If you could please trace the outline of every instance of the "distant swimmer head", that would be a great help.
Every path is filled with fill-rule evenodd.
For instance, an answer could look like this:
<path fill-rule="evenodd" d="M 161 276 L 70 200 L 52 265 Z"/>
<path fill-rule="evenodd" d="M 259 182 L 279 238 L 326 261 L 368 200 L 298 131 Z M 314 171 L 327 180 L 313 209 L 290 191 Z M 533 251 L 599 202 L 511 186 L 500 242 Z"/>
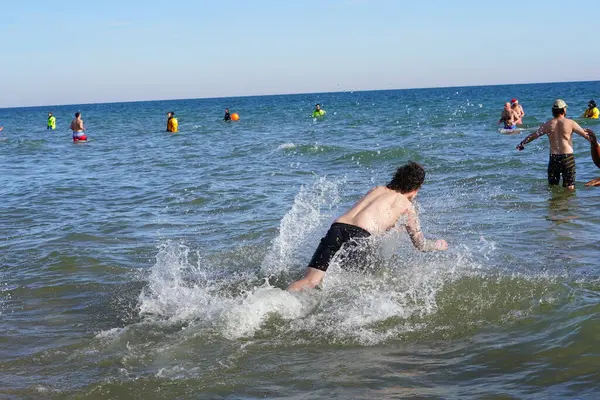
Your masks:
<path fill-rule="evenodd" d="M 48 117 L 51 117 L 53 115 L 52 112 L 48 112 Z"/>
<path fill-rule="evenodd" d="M 597 107 L 596 103 L 593 99 L 591 100 L 590 100 L 588 104 L 589 108 L 593 108 Z"/>
<path fill-rule="evenodd" d="M 80 113 L 79 111 L 75 113 L 75 118 L 79 118 L 81 115 L 81 111 Z"/>
<path fill-rule="evenodd" d="M 391 181 L 387 184 L 387 188 L 404 194 L 419 190 L 424 182 L 425 176 L 425 171 L 422 166 L 410 160 L 406 165 L 399 167 L 396 171 Z"/>
<path fill-rule="evenodd" d="M 320 110 L 321 108 L 320 104 L 317 103 L 315 106 L 316 110 Z"/>
<path fill-rule="evenodd" d="M 504 106 L 505 109 L 508 110 L 511 108 L 511 104 L 510 102 L 506 102 Z"/>
<path fill-rule="evenodd" d="M 552 113 L 554 117 L 558 117 L 560 115 L 565 115 L 566 113 L 567 105 L 565 101 L 561 99 L 556 99 L 552 107 Z"/>
<path fill-rule="evenodd" d="M 167 111 L 167 115 L 169 118 L 174 117 L 175 113 L 173 111 L 169 111 L 168 113 Z"/>
<path fill-rule="evenodd" d="M 229 108 L 226 108 L 225 111 L 225 113 L 229 113 Z"/>
<path fill-rule="evenodd" d="M 512 104 L 518 104 L 518 100 L 514 98 L 512 98 L 510 102 Z"/>

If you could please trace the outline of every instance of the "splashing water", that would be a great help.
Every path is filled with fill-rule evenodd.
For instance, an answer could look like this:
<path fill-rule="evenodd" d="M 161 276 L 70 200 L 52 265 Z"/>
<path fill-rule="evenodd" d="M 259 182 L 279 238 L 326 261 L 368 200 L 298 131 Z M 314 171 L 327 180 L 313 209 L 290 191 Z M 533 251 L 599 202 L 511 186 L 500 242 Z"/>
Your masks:
<path fill-rule="evenodd" d="M 198 253 L 193 254 L 185 244 L 168 242 L 160 246 L 147 286 L 139 296 L 139 312 L 149 320 L 166 320 L 172 323 L 186 322 L 208 335 L 215 334 L 231 340 L 254 336 L 264 329 L 277 335 L 284 332 L 287 339 L 303 341 L 315 334 L 331 342 L 355 342 L 370 345 L 422 328 L 424 319 L 438 311 L 437 294 L 449 283 L 480 267 L 463 254 L 420 254 L 411 249 L 405 236 L 393 233 L 378 240 L 379 253 L 385 257 L 374 257 L 376 264 L 371 274 L 344 271 L 334 259 L 321 288 L 306 293 L 292 294 L 269 283 L 269 277 L 289 274 L 294 270 L 302 269 L 320 237 L 319 229 L 325 229 L 332 212 L 340 202 L 339 183 L 319 177 L 312 185 L 301 188 L 288 212 L 281 220 L 279 234 L 273 241 L 260 267 L 248 268 L 224 275 Z"/>

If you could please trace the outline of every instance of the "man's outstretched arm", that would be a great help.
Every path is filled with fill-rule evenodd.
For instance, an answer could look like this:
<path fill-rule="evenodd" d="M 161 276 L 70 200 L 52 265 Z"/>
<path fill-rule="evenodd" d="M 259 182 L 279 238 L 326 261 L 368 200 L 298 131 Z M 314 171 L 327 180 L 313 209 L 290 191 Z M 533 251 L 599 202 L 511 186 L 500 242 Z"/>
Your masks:
<path fill-rule="evenodd" d="M 529 135 L 517 145 L 516 149 L 520 151 L 524 150 L 524 145 L 527 144 L 545 134 L 547 134 L 541 126 L 537 131 Z"/>
<path fill-rule="evenodd" d="M 427 252 L 439 250 L 446 250 L 448 246 L 445 240 L 430 240 L 426 239 L 420 228 L 420 223 L 417 215 L 415 210 L 409 211 L 406 227 L 407 233 L 408 233 L 415 248 L 416 248 L 420 251 Z"/>

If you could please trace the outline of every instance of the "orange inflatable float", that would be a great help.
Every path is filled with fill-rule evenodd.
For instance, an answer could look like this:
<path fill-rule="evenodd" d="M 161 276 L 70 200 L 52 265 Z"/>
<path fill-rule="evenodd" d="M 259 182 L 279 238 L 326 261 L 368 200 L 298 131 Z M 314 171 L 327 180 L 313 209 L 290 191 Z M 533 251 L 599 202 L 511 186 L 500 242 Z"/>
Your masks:
<path fill-rule="evenodd" d="M 231 116 L 231 120 L 236 121 L 238 121 L 240 118 L 238 113 L 232 113 Z"/>

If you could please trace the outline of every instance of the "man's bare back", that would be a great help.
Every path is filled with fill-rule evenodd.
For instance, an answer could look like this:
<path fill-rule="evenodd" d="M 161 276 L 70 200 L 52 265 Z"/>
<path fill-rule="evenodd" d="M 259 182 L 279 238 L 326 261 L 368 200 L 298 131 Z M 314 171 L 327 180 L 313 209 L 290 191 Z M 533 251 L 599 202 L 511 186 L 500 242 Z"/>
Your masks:
<path fill-rule="evenodd" d="M 372 189 L 347 212 L 334 221 L 344 223 L 360 227 L 371 233 L 376 235 L 381 234 L 394 227 L 396 223 L 401 216 L 410 212 L 414 213 L 414 209 L 412 204 L 404 194 L 394 191 L 383 186 L 379 186 Z"/>
<path fill-rule="evenodd" d="M 75 133 L 79 133 L 84 131 L 85 129 L 83 124 L 83 120 L 79 117 L 76 118 L 71 121 L 70 129 Z"/>
<path fill-rule="evenodd" d="M 550 154 L 568 154 L 573 153 L 572 137 L 574 132 L 583 137 L 589 142 L 590 138 L 586 131 L 580 127 L 578 123 L 563 116 L 560 116 L 544 123 L 540 129 L 547 134 L 550 142 Z"/>

